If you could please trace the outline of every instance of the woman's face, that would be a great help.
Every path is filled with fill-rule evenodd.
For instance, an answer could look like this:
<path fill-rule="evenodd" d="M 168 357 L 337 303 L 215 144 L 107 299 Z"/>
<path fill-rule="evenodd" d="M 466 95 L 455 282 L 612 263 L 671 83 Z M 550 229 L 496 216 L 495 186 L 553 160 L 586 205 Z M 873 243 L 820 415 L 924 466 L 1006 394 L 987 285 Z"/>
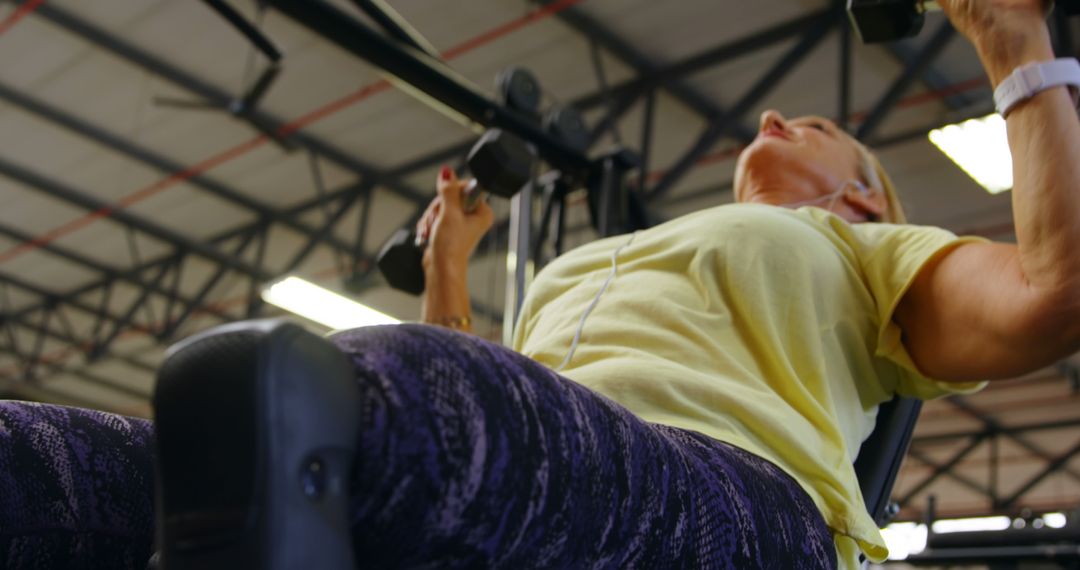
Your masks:
<path fill-rule="evenodd" d="M 794 204 L 809 201 L 832 194 L 859 180 L 859 163 L 857 151 L 845 134 L 831 121 L 818 117 L 805 117 L 787 120 L 779 112 L 771 110 L 762 114 L 758 136 L 740 155 L 736 169 L 735 182 L 735 197 L 737 202 L 756 202 L 777 205 Z M 826 202 L 822 201 L 821 206 L 826 208 Z"/>

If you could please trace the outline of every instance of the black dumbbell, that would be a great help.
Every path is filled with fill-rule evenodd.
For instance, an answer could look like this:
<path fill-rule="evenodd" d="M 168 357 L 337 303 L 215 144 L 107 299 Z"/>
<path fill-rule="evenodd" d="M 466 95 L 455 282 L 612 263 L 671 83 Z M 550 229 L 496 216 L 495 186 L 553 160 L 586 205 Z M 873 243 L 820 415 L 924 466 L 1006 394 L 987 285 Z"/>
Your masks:
<path fill-rule="evenodd" d="M 468 167 L 478 184 L 466 189 L 465 210 L 470 211 L 489 194 L 507 198 L 514 196 L 533 176 L 535 151 L 518 137 L 497 129 L 493 129 L 486 132 L 470 151 L 467 160 Z M 422 263 L 425 244 L 417 243 L 415 232 L 410 228 L 402 228 L 395 232 L 383 246 L 377 258 L 377 266 L 391 287 L 415 295 L 421 294 L 426 286 Z"/>
<path fill-rule="evenodd" d="M 937 2 L 929 0 L 849 0 L 848 13 L 853 25 L 863 43 L 879 43 L 895 41 L 917 35 L 925 24 L 925 13 L 941 9 Z M 1058 0 L 1065 13 L 1071 15 L 1080 14 L 1080 0 Z"/>

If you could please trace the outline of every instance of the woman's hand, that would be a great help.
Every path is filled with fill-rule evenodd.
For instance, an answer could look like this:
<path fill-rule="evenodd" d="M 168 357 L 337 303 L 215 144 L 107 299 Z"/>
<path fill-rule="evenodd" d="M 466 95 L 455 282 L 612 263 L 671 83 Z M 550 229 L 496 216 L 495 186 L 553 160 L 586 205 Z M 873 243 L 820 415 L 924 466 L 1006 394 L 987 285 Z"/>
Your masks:
<path fill-rule="evenodd" d="M 1053 58 L 1046 21 L 1047 11 L 1050 5 L 1049 0 L 939 0 L 939 4 L 955 28 L 973 43 L 995 87 L 1017 67 L 1024 64 Z"/>
<path fill-rule="evenodd" d="M 471 212 L 464 211 L 464 192 L 467 182 L 459 180 L 450 168 L 442 167 L 437 183 L 437 195 L 417 224 L 416 229 L 419 242 L 426 243 L 423 261 L 425 270 L 430 271 L 443 267 L 461 271 L 466 267 L 470 256 L 484 235 L 492 226 L 494 218 L 493 212 L 489 205 L 481 200 Z"/>

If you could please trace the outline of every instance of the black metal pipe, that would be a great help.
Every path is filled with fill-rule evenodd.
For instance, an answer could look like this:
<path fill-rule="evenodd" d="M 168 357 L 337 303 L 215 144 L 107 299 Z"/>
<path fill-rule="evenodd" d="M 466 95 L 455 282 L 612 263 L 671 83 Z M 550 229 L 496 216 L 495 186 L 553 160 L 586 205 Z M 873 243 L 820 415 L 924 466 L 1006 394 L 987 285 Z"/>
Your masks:
<path fill-rule="evenodd" d="M 955 30 L 948 21 L 941 25 L 870 112 L 866 119 L 857 131 L 856 138 L 863 141 L 871 137 L 892 111 L 903 95 L 921 75 L 944 50 L 956 34 Z"/>
<path fill-rule="evenodd" d="M 567 173 L 584 174 L 590 166 L 588 158 L 565 143 L 547 134 L 535 123 L 488 98 L 477 88 L 440 61 L 412 47 L 379 34 L 348 14 L 322 0 L 269 0 L 269 4 L 300 24 L 323 36 L 340 47 L 378 67 L 433 99 L 426 102 L 436 108 L 447 107 L 471 121 L 487 128 L 500 128 L 530 142 L 548 163 Z"/>
<path fill-rule="evenodd" d="M 136 46 L 51 3 L 43 3 L 35 10 L 34 15 L 42 18 L 126 61 L 195 94 L 219 107 L 227 108 L 234 98 L 223 88 L 211 84 Z M 413 188 L 396 178 L 386 176 L 381 170 L 323 140 L 303 131 L 296 131 L 289 134 L 288 139 L 364 177 L 374 179 L 391 191 L 416 204 L 425 206 L 430 199 L 430 192 Z M 261 129 L 277 131 L 287 124 L 283 119 L 258 110 L 254 110 L 245 116 Z"/>
<path fill-rule="evenodd" d="M 222 0 L 203 0 L 207 5 L 221 16 L 231 25 L 244 36 L 261 52 L 270 60 L 276 63 L 280 61 L 282 57 L 280 50 L 257 28 L 245 19 L 235 10 Z"/>

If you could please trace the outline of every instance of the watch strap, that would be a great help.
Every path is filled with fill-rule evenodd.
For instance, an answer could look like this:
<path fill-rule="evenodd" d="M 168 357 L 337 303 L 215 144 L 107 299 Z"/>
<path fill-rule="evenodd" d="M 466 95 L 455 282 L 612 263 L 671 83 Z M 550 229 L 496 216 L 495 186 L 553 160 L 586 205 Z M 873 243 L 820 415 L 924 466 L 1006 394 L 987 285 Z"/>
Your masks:
<path fill-rule="evenodd" d="M 1020 103 L 1047 89 L 1060 86 L 1069 86 L 1075 105 L 1080 97 L 1080 62 L 1073 58 L 1060 58 L 1052 61 L 1031 63 L 1018 67 L 995 89 L 994 96 L 996 110 L 1005 118 Z"/>

